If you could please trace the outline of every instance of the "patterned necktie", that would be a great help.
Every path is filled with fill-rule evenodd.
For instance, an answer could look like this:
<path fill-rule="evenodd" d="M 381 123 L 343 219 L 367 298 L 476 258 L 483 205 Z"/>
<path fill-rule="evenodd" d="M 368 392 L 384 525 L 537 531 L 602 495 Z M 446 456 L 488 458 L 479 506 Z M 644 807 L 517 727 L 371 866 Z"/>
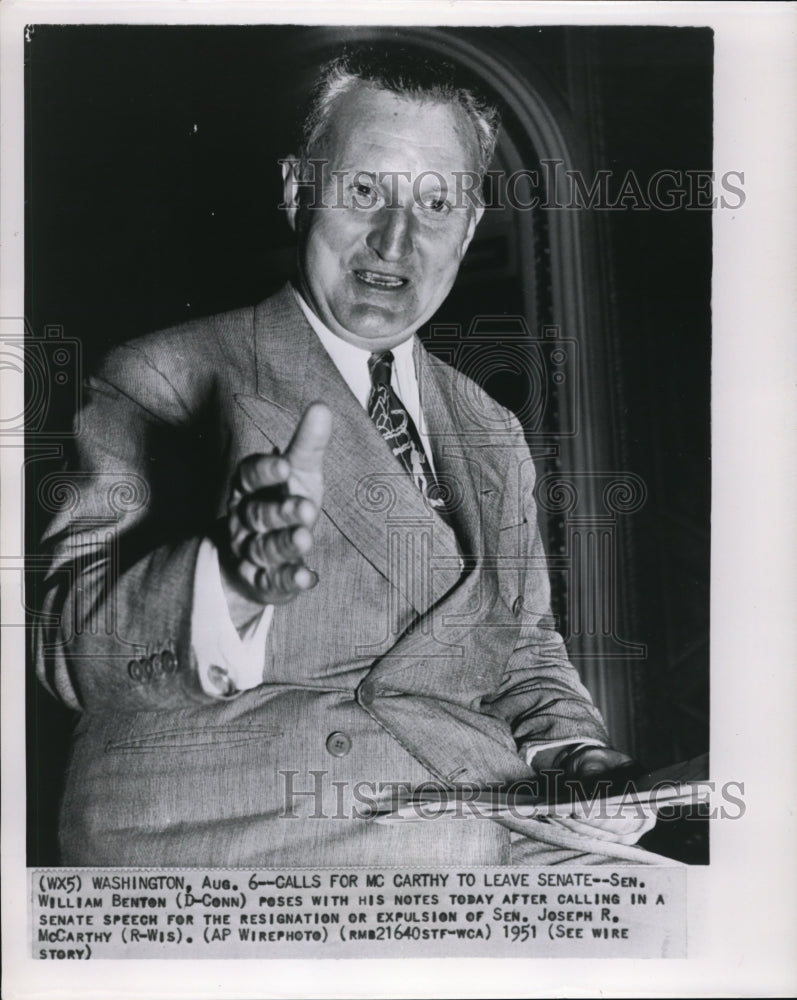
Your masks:
<path fill-rule="evenodd" d="M 391 385 L 391 375 L 394 358 L 392 352 L 387 351 L 370 355 L 368 362 L 372 385 L 368 401 L 368 414 L 396 457 L 411 476 L 430 507 L 443 515 L 447 514 L 445 497 L 436 479 L 414 423 Z"/>

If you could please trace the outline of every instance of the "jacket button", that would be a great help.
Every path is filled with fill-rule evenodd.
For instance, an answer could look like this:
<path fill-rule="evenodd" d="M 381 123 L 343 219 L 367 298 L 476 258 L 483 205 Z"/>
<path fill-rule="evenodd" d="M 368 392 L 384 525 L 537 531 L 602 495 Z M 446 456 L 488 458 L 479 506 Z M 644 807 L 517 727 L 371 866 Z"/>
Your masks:
<path fill-rule="evenodd" d="M 177 668 L 177 660 L 175 654 L 170 650 L 164 650 L 161 654 L 162 669 L 164 673 L 171 673 Z"/>
<path fill-rule="evenodd" d="M 370 682 L 364 682 L 359 689 L 359 699 L 361 704 L 365 707 L 369 707 L 373 702 L 375 698 L 375 694 L 374 685 Z"/>
<path fill-rule="evenodd" d="M 327 737 L 326 744 L 327 751 L 333 756 L 338 757 L 342 757 L 348 754 L 351 749 L 352 743 L 350 737 L 344 732 L 337 731 L 332 733 Z"/>
<path fill-rule="evenodd" d="M 512 612 L 515 617 L 520 617 L 524 604 L 524 599 L 522 595 L 518 595 L 515 599 L 512 606 Z"/>

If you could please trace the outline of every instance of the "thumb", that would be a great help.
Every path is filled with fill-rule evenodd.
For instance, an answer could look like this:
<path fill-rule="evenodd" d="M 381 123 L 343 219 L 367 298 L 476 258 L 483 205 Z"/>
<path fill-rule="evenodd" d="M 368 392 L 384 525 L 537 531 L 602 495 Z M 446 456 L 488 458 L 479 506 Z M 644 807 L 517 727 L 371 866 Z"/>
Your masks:
<path fill-rule="evenodd" d="M 316 473 L 322 470 L 324 452 L 331 434 L 332 418 L 329 408 L 324 403 L 314 402 L 307 409 L 300 420 L 285 454 L 294 472 Z"/>

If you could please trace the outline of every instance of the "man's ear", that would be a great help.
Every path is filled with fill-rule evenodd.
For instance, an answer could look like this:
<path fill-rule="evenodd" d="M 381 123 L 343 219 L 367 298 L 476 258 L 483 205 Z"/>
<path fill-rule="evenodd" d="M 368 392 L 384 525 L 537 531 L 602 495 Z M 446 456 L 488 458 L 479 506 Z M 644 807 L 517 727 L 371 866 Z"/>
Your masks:
<path fill-rule="evenodd" d="M 289 224 L 295 232 L 296 226 L 296 216 L 299 205 L 299 160 L 293 155 L 280 161 L 282 170 L 283 186 L 283 207 L 286 211 L 286 217 Z"/>
<path fill-rule="evenodd" d="M 461 255 L 464 255 L 472 239 L 476 228 L 481 219 L 485 209 L 483 205 L 478 205 L 473 212 L 470 217 L 465 237 L 461 249 Z"/>

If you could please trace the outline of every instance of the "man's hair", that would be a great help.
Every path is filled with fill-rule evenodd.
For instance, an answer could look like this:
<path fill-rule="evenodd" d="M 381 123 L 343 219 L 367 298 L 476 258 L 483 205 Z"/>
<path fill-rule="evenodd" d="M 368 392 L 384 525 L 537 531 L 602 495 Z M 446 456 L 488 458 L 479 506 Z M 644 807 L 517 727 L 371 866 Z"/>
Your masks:
<path fill-rule="evenodd" d="M 483 177 L 493 155 L 500 125 L 500 115 L 496 106 L 480 89 L 477 83 L 455 64 L 436 55 L 396 46 L 360 45 L 346 48 L 322 68 L 314 86 L 302 127 L 299 154 L 301 163 L 306 165 L 326 137 L 335 103 L 360 82 L 405 98 L 459 106 L 466 114 L 473 127 L 479 150 L 479 174 Z"/>

